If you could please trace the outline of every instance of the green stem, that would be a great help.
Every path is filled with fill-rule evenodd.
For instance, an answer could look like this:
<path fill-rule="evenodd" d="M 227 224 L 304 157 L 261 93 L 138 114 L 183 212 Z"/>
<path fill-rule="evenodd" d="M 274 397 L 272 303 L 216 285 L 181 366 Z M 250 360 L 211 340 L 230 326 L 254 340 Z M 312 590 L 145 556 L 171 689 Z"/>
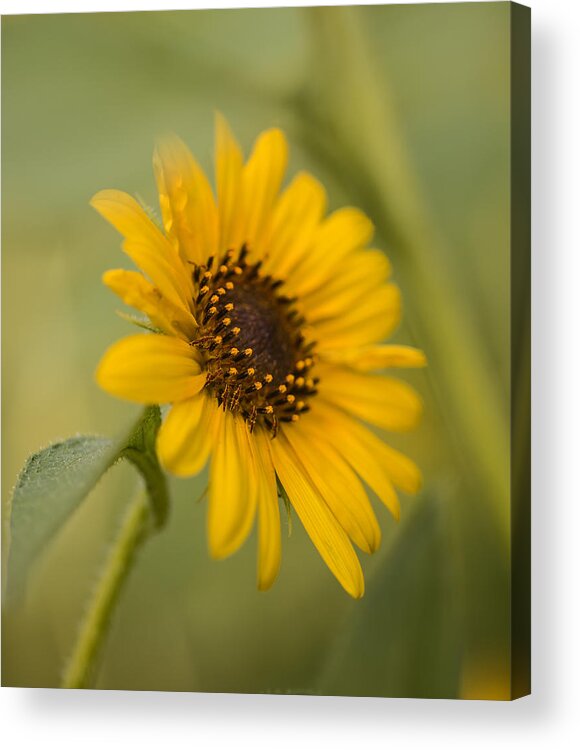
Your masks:
<path fill-rule="evenodd" d="M 86 688 L 92 672 L 92 668 L 105 638 L 112 612 L 117 601 L 123 584 L 129 573 L 139 546 L 146 536 L 150 514 L 150 506 L 145 491 L 140 491 L 130 504 L 122 522 L 118 536 L 109 553 L 83 619 L 75 646 L 62 680 L 62 688 Z"/>

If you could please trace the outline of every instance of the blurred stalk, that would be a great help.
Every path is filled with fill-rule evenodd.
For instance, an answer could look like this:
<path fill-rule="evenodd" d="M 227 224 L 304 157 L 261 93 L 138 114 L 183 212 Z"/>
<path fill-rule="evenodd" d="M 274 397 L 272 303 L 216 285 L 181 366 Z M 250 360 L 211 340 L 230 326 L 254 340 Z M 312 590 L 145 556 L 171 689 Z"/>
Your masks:
<path fill-rule="evenodd" d="M 457 288 L 439 237 L 423 205 L 408 158 L 387 83 L 379 73 L 369 54 L 369 44 L 360 25 L 360 10 L 350 7 L 306 9 L 311 23 L 315 60 L 311 70 L 316 71 L 299 103 L 307 142 L 367 205 L 381 235 L 397 249 L 399 260 L 406 268 L 407 291 L 416 313 L 420 343 L 429 342 L 427 374 L 456 447 L 459 462 L 464 464 L 468 478 L 490 502 L 505 545 L 509 546 L 510 522 L 509 487 L 509 423 L 502 412 L 499 379 L 492 378 L 492 369 L 472 321 L 463 290 Z"/>
<path fill-rule="evenodd" d="M 127 577 L 141 542 L 145 539 L 151 511 L 146 492 L 141 490 L 130 504 L 121 525 L 118 536 L 109 553 L 81 624 L 76 644 L 62 680 L 62 688 L 87 688 L 93 671 L 93 667 L 106 635 L 112 612 L 116 604 L 124 582 Z"/>

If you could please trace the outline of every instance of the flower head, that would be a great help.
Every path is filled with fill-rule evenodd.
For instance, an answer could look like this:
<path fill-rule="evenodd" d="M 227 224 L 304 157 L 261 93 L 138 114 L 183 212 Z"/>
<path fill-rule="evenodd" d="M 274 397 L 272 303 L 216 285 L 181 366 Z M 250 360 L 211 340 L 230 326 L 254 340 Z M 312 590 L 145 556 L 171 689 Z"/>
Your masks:
<path fill-rule="evenodd" d="M 209 460 L 208 540 L 211 554 L 218 559 L 234 552 L 246 538 L 258 516 L 258 586 L 264 590 L 273 583 L 280 565 L 281 538 L 278 493 L 283 490 L 323 559 L 348 593 L 357 598 L 364 594 L 363 573 L 352 542 L 368 554 L 377 550 L 382 535 L 363 483 L 371 488 L 397 519 L 400 511 L 396 488 L 412 494 L 420 487 L 420 472 L 410 460 L 383 442 L 365 423 L 387 430 L 406 430 L 415 426 L 422 407 L 417 394 L 405 383 L 377 370 L 425 365 L 423 353 L 410 347 L 382 344 L 400 321 L 400 291 L 390 279 L 390 265 L 382 251 L 366 248 L 374 233 L 370 220 L 356 208 L 342 208 L 326 216 L 326 191 L 309 173 L 301 172 L 282 190 L 289 149 L 282 131 L 273 128 L 259 135 L 247 163 L 224 118 L 216 116 L 215 191 L 185 145 L 177 137 L 160 144 L 153 156 L 164 229 L 127 193 L 103 190 L 92 199 L 93 206 L 124 236 L 124 249 L 141 271 L 110 270 L 103 281 L 128 304 L 145 314 L 156 332 L 133 335 L 114 344 L 103 357 L 97 372 L 98 383 L 112 395 L 142 403 L 172 404 L 158 435 L 157 451 L 164 468 L 180 477 L 197 474 Z"/>

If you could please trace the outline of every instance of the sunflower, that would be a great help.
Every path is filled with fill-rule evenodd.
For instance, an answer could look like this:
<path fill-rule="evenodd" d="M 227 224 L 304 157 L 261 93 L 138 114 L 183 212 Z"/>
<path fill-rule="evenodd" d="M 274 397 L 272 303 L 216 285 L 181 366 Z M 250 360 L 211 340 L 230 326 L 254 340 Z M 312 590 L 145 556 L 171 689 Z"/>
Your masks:
<path fill-rule="evenodd" d="M 395 431 L 411 429 L 420 417 L 421 401 L 409 385 L 384 373 L 385 369 L 424 366 L 424 354 L 412 347 L 382 343 L 400 322 L 401 309 L 400 289 L 390 280 L 391 266 L 381 250 L 367 248 L 373 234 L 372 222 L 359 210 L 347 206 L 327 215 L 325 189 L 312 175 L 301 171 L 282 189 L 288 158 L 287 140 L 279 128 L 261 132 L 247 161 L 223 117 L 216 115 L 215 191 L 185 145 L 175 137 L 160 143 L 153 156 L 163 227 L 130 195 L 114 190 L 103 190 L 93 197 L 92 206 L 124 236 L 123 249 L 141 271 L 109 270 L 103 282 L 125 302 L 145 315 L 153 331 L 127 337 L 108 348 L 97 370 L 99 386 L 115 396 L 141 403 L 171 405 L 158 434 L 157 451 L 163 467 L 182 478 L 199 473 L 209 460 L 208 543 L 212 557 L 223 558 L 238 550 L 258 520 L 258 588 L 267 590 L 278 575 L 281 553 L 279 495 L 290 503 L 326 564 L 351 597 L 360 598 L 364 592 L 364 578 L 352 542 L 368 554 L 380 547 L 381 531 L 364 485 L 371 489 L 398 520 L 400 507 L 396 489 L 415 494 L 420 485 L 420 472 L 412 461 L 383 442 L 371 427 Z"/>

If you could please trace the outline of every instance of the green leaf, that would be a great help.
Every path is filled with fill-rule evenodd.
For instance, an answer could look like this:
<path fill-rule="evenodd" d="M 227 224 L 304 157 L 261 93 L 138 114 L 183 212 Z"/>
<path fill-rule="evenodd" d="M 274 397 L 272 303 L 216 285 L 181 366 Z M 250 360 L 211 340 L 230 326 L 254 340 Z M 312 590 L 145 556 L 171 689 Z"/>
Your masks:
<path fill-rule="evenodd" d="M 457 696 L 462 643 L 459 634 L 459 582 L 453 577 L 454 559 L 445 530 L 449 522 L 442 506 L 432 494 L 427 498 L 411 501 L 417 505 L 405 522 L 391 548 L 385 550 L 368 582 L 364 598 L 359 602 L 353 602 L 319 682 L 319 693 L 335 695 L 452 698 Z"/>
<path fill-rule="evenodd" d="M 121 458 L 126 458 L 137 468 L 144 480 L 156 525 L 161 526 L 167 518 L 168 500 L 166 481 L 155 454 L 155 439 L 161 420 L 159 407 L 147 407 L 129 435 L 116 442 L 106 438 L 93 436 L 77 436 L 53 444 L 29 457 L 17 480 L 11 499 L 10 524 L 10 542 L 6 594 L 6 602 L 11 602 L 23 593 L 31 566 L 81 503 L 90 493 L 107 470 Z"/>

